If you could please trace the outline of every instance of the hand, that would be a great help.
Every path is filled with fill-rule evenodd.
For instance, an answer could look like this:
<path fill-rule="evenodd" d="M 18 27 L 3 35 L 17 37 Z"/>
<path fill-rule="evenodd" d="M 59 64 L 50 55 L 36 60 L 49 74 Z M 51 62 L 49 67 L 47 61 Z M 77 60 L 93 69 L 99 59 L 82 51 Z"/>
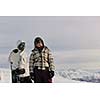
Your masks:
<path fill-rule="evenodd" d="M 25 69 L 24 68 L 20 69 L 18 68 L 17 67 L 16 72 L 18 75 L 23 74 L 25 73 Z"/>
<path fill-rule="evenodd" d="M 10 62 L 11 66 L 13 63 L 14 62 Z"/>
<path fill-rule="evenodd" d="M 49 71 L 49 77 L 52 78 L 54 77 L 54 71 Z"/>

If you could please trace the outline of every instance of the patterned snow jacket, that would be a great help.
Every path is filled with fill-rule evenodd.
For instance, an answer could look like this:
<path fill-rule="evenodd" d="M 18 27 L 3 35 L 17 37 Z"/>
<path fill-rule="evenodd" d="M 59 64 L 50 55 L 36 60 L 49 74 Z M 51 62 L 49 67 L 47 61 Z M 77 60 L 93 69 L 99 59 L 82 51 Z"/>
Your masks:
<path fill-rule="evenodd" d="M 30 54 L 29 65 L 30 73 L 34 71 L 32 70 L 36 67 L 41 70 L 46 70 L 44 69 L 49 68 L 49 70 L 54 70 L 55 68 L 53 58 L 50 50 L 49 50 L 45 45 L 43 49 L 40 53 L 39 50 L 36 48 L 35 47 L 32 51 L 31 56 Z"/>

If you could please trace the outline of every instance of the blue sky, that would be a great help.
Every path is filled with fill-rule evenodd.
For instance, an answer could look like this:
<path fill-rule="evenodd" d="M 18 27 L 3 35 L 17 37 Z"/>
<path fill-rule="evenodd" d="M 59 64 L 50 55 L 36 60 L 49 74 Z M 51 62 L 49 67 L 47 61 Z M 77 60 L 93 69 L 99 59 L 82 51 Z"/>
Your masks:
<path fill-rule="evenodd" d="M 71 17 L 69 16 L 61 17 L 55 16 L 57 17 L 24 17 L 26 16 L 20 17 L 15 17 L 11 16 L 13 17 L 0 17 L 0 48 L 7 47 L 14 47 L 16 44 L 17 40 L 22 39 L 27 42 L 27 46 L 30 48 L 32 48 L 33 44 L 33 39 L 37 36 L 42 36 L 45 41 L 46 45 L 48 45 L 51 49 L 55 50 L 59 50 L 76 49 L 91 49 L 100 48 L 100 17 L 74 17 L 76 16 Z"/>

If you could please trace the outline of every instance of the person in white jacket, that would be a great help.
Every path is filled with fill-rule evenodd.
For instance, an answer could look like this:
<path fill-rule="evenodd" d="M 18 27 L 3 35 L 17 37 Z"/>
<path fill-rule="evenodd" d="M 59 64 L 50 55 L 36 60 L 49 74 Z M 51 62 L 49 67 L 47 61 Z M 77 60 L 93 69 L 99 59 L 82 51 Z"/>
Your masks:
<path fill-rule="evenodd" d="M 29 68 L 27 58 L 27 56 L 25 52 L 25 42 L 20 40 L 18 40 L 17 44 L 17 48 L 11 51 L 10 55 L 9 56 L 9 61 L 11 66 L 12 78 L 12 83 L 19 83 L 17 82 L 22 83 L 31 83 L 32 82 L 29 75 Z"/>

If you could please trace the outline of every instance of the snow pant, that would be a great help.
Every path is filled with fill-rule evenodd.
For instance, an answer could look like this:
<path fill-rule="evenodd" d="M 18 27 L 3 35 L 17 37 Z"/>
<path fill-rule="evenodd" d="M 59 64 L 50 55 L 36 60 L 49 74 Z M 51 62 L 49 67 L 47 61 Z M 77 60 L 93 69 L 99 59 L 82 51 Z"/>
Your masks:
<path fill-rule="evenodd" d="M 12 70 L 12 83 L 19 83 L 19 78 L 17 74 L 16 75 L 16 70 Z"/>
<path fill-rule="evenodd" d="M 19 76 L 20 75 L 16 74 L 16 70 L 13 70 L 12 73 L 12 83 L 32 83 L 30 76 L 23 77 L 19 77 Z"/>
<path fill-rule="evenodd" d="M 30 76 L 25 76 L 27 77 L 20 77 L 20 83 L 32 83 Z"/>
<path fill-rule="evenodd" d="M 45 70 L 41 70 L 37 68 L 34 68 L 34 83 L 52 83 L 52 79 L 49 78 L 49 71 L 47 67 Z"/>

